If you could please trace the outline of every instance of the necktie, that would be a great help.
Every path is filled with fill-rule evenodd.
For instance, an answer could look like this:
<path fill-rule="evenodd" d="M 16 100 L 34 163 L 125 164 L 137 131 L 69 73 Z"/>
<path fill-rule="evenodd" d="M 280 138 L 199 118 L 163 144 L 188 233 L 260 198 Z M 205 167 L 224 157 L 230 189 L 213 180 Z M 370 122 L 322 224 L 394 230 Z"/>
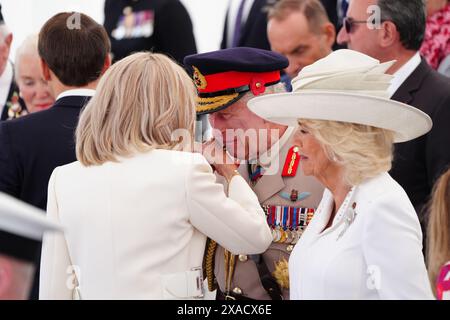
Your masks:
<path fill-rule="evenodd" d="M 237 13 L 236 18 L 233 35 L 232 46 L 233 47 L 237 47 L 238 45 L 241 34 L 243 13 L 246 0 L 241 0 L 241 2 Z"/>

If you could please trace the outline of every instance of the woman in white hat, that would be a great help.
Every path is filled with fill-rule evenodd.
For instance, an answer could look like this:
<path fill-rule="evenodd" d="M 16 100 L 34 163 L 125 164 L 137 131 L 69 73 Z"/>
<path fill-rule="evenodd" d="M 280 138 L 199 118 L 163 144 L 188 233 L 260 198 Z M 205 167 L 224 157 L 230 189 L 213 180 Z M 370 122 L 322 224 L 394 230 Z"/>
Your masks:
<path fill-rule="evenodd" d="M 295 139 L 299 149 L 301 167 L 305 174 L 314 176 L 324 184 L 326 189 L 316 214 L 292 253 L 289 264 L 291 299 L 433 299 L 422 252 L 422 235 L 417 215 L 404 189 L 387 174 L 391 167 L 393 143 L 408 141 L 424 134 L 432 128 L 431 118 L 417 109 L 388 99 L 387 89 L 392 77 L 384 73 L 392 63 L 381 64 L 376 60 L 351 50 L 340 50 L 303 69 L 293 81 L 293 93 L 276 94 L 253 99 L 248 103 L 251 110 L 269 121 L 290 125 L 300 125 Z"/>

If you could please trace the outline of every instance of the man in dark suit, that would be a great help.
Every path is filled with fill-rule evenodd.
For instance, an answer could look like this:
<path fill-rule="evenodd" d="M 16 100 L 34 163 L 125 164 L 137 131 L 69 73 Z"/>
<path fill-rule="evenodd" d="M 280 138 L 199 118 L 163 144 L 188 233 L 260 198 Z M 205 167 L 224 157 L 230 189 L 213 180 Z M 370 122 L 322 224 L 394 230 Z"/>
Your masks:
<path fill-rule="evenodd" d="M 49 109 L 17 119 L 0 123 L 0 192 L 3 192 L 44 210 L 47 202 L 47 187 L 50 176 L 55 167 L 75 161 L 75 148 L 74 133 L 81 109 L 88 101 L 93 94 L 100 77 L 110 65 L 110 43 L 106 32 L 103 27 L 86 15 L 78 13 L 60 13 L 49 19 L 40 31 L 38 46 L 43 76 L 57 97 L 55 104 Z M 33 290 L 32 297 L 37 297 L 37 286 Z"/>
<path fill-rule="evenodd" d="M 26 109 L 23 104 L 20 103 L 19 92 L 18 88 L 14 80 L 14 69 L 12 64 L 9 59 L 10 50 L 13 38 L 13 35 L 5 23 L 2 13 L 0 4 L 0 121 L 1 121 L 18 117 L 26 113 Z"/>
<path fill-rule="evenodd" d="M 390 173 L 406 191 L 418 213 L 424 232 L 426 231 L 426 206 L 434 183 L 450 163 L 450 80 L 432 70 L 420 56 L 418 52 L 424 36 L 425 28 L 425 9 L 422 0 L 407 0 L 401 1 L 379 0 L 359 0 L 350 2 L 347 14 L 347 25 L 342 28 L 338 35 L 338 42 L 347 44 L 349 48 L 369 55 L 383 62 L 397 60 L 387 72 L 394 76 L 390 89 L 393 99 L 415 106 L 429 115 L 433 121 L 433 129 L 426 135 L 412 141 L 396 145 L 395 150 L 393 167 Z"/>

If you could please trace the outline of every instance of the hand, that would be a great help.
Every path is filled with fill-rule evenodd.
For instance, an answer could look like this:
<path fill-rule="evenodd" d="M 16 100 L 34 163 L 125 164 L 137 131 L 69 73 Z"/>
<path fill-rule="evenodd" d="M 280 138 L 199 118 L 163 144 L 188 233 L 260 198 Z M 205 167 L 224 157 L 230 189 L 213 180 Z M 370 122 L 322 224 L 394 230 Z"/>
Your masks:
<path fill-rule="evenodd" d="M 219 174 L 225 177 L 229 182 L 233 176 L 237 174 L 237 169 L 239 165 L 239 162 L 235 161 L 223 147 L 214 139 L 202 144 L 201 152 L 202 154 L 216 171 Z M 198 152 L 199 150 L 199 146 L 195 146 L 195 151 Z"/>

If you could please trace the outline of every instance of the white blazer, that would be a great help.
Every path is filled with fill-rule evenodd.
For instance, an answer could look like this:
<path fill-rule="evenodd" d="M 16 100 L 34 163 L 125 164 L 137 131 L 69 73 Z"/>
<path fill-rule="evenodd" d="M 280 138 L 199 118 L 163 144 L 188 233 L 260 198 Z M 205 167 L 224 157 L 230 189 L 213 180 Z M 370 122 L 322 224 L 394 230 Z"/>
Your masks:
<path fill-rule="evenodd" d="M 327 224 L 334 204 L 333 195 L 326 188 L 321 202 L 310 224 L 306 229 L 291 255 L 289 263 L 290 286 L 291 299 L 433 299 L 432 293 L 422 253 L 422 235 L 417 215 L 404 190 L 386 172 L 358 186 L 351 191 L 338 211 L 330 228 L 322 232 Z"/>
<path fill-rule="evenodd" d="M 44 239 L 40 279 L 40 299 L 71 299 L 75 286 L 82 299 L 150 299 L 193 298 L 201 295 L 199 286 L 202 262 L 207 236 L 235 254 L 254 254 L 264 252 L 273 240 L 257 198 L 245 181 L 239 176 L 233 177 L 229 186 L 229 198 L 225 194 L 223 186 L 217 183 L 210 166 L 201 155 L 167 150 L 155 150 L 116 162 L 108 162 L 99 166 L 84 167 L 78 161 L 55 169 L 50 179 L 47 210 L 49 218 L 61 222 L 66 228 L 65 235 L 50 235 Z M 78 282 L 78 287 L 71 284 Z"/>

